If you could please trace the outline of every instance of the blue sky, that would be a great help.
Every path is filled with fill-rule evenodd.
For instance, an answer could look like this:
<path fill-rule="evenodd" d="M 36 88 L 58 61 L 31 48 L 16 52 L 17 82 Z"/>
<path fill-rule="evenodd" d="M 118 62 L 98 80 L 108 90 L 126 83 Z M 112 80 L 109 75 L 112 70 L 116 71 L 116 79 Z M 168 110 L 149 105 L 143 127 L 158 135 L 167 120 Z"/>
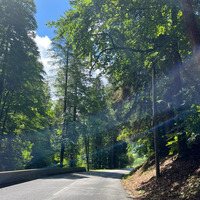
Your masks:
<path fill-rule="evenodd" d="M 50 77 L 52 77 L 54 73 L 51 71 L 56 69 L 56 66 L 52 66 L 50 63 L 51 59 L 49 55 L 49 50 L 51 46 L 51 39 L 55 36 L 53 33 L 53 29 L 48 28 L 45 24 L 49 21 L 57 21 L 60 17 L 64 15 L 64 12 L 68 10 L 70 8 L 69 1 L 70 0 L 35 0 L 35 2 L 37 9 L 36 20 L 38 24 L 38 28 L 36 32 L 36 36 L 35 41 L 37 45 L 40 52 L 40 60 L 43 64 L 44 66 L 44 70 L 45 70 L 47 74 L 46 78 L 50 80 L 50 82 L 52 82 Z"/>
<path fill-rule="evenodd" d="M 55 21 L 65 14 L 64 13 L 64 12 L 69 9 L 70 5 L 69 4 L 69 0 L 35 0 L 36 6 L 37 6 L 37 10 L 36 19 L 38 24 L 38 28 L 36 32 L 37 32 L 38 36 L 43 37 L 48 36 L 50 39 L 53 38 L 53 30 L 48 28 L 46 25 L 43 25 L 49 21 Z"/>
<path fill-rule="evenodd" d="M 46 72 L 46 78 L 49 82 L 52 91 L 53 93 L 53 87 L 52 85 L 56 71 L 58 66 L 53 65 L 52 67 L 51 63 L 52 59 L 50 58 L 48 49 L 49 50 L 51 46 L 51 39 L 55 36 L 53 33 L 53 29 L 49 29 L 45 24 L 49 21 L 57 21 L 60 17 L 64 15 L 64 12 L 68 10 L 70 8 L 69 1 L 70 0 L 35 0 L 35 1 L 37 8 L 36 20 L 38 24 L 38 28 L 36 32 L 36 36 L 35 41 L 37 45 L 40 52 L 40 61 L 43 63 L 44 69 Z M 107 82 L 104 77 L 104 82 L 106 83 Z"/>

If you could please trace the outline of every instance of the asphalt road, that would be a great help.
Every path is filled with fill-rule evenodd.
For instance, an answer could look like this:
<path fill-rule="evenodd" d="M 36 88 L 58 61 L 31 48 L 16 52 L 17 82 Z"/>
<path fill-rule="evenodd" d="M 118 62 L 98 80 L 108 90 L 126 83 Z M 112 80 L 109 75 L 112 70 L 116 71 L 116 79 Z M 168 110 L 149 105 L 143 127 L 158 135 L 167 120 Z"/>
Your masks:
<path fill-rule="evenodd" d="M 0 189 L 0 200 L 125 200 L 129 199 L 127 195 L 123 189 L 121 185 L 120 179 L 122 175 L 129 172 L 128 168 L 124 170 L 115 170 L 97 171 L 85 172 L 69 174 L 65 174 L 52 176 L 39 179 L 6 187 Z"/>

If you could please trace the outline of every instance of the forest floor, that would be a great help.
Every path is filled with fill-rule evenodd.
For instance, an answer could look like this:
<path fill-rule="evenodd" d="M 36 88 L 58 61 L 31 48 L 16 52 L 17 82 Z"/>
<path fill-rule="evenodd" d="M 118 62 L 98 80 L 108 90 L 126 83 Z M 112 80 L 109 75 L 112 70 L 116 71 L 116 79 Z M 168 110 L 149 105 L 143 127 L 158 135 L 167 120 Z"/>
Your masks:
<path fill-rule="evenodd" d="M 155 175 L 156 173 L 155 168 L 155 164 L 149 163 L 148 160 L 136 170 L 132 171 L 130 174 L 123 177 L 122 182 L 124 188 L 133 199 L 138 200 L 167 200 L 171 199 L 176 200 L 181 199 L 200 200 L 200 155 L 194 155 L 187 159 L 177 159 L 176 156 L 162 160 L 160 166 L 161 172 L 161 176 L 157 181 Z"/>

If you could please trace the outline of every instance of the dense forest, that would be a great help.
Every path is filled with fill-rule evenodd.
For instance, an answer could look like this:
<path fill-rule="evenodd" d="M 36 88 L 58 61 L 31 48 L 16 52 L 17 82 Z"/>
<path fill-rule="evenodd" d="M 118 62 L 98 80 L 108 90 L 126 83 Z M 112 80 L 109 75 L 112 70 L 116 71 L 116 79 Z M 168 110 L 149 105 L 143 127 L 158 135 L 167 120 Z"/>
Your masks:
<path fill-rule="evenodd" d="M 199 100 L 200 90 L 199 51 L 200 39 L 199 25 L 200 0 L 194 0 L 70 0 L 71 9 L 67 10 L 58 21 L 48 22 L 49 28 L 54 27 L 56 35 L 53 39 L 49 55 L 52 60 L 51 65 L 56 67 L 56 74 L 54 78 L 54 91 L 53 93 L 46 79 L 38 48 L 35 42 L 37 23 L 35 19 L 36 6 L 33 0 L 0 0 L 0 171 L 30 168 L 50 167 L 57 165 L 68 167 L 83 166 L 89 169 L 121 168 L 133 165 L 135 152 L 140 156 L 153 157 L 156 147 L 159 158 L 177 154 L 179 158 L 186 157 L 199 148 L 200 140 L 200 105 Z"/>

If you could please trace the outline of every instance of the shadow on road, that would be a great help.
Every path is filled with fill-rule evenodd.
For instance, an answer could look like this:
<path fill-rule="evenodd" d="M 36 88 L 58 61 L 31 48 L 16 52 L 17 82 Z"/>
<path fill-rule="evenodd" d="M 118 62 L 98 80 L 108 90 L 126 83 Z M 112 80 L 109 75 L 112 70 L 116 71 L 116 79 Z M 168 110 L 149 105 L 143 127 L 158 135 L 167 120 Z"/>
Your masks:
<path fill-rule="evenodd" d="M 125 171 L 113 171 L 115 170 L 111 171 L 112 170 L 108 171 L 107 170 L 105 171 L 96 171 L 82 172 L 81 174 L 87 175 L 90 176 L 97 176 L 105 178 L 108 178 L 121 179 L 121 177 L 129 171 L 128 169 L 125 173 Z"/>
<path fill-rule="evenodd" d="M 125 169 L 121 169 L 124 170 L 129 171 L 129 172 L 133 170 L 135 168 L 123 168 Z"/>
<path fill-rule="evenodd" d="M 79 176 L 77 173 L 64 173 L 66 174 L 52 175 L 41 178 L 44 179 L 78 179 L 89 178 L 86 176 L 84 176 L 80 174 Z"/>
<path fill-rule="evenodd" d="M 77 179 L 90 178 L 92 176 L 96 176 L 106 178 L 122 179 L 120 178 L 125 174 L 131 170 L 129 169 L 124 169 L 122 170 L 113 170 L 97 171 L 81 172 L 72 173 L 68 173 L 50 176 L 43 177 L 42 179 Z"/>

